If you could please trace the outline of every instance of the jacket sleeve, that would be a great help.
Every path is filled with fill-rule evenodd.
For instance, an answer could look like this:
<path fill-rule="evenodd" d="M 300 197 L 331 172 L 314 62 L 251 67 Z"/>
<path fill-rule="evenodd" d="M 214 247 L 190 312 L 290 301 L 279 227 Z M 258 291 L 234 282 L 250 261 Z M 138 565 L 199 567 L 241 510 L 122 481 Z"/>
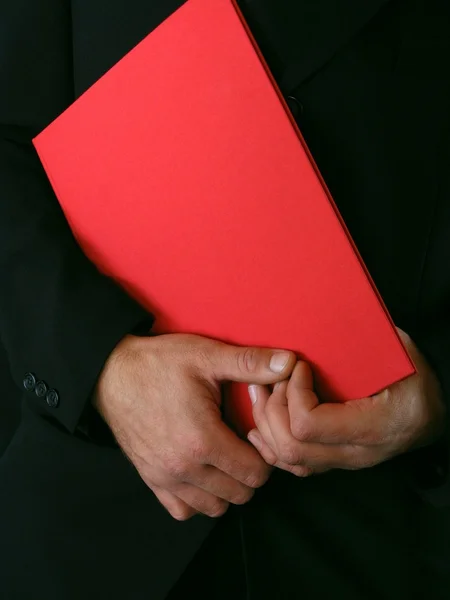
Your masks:
<path fill-rule="evenodd" d="M 417 339 L 417 343 L 421 351 L 427 359 L 434 370 L 440 382 L 447 411 L 445 430 L 440 440 L 431 446 L 413 453 L 410 464 L 412 467 L 411 471 L 412 481 L 419 494 L 428 502 L 437 507 L 450 507 L 450 318 L 445 323 L 441 322 L 423 332 Z"/>
<path fill-rule="evenodd" d="M 31 143 L 32 138 L 73 101 L 70 27 L 70 4 L 63 0 L 16 0 L 3 7 L 0 22 L 0 198 L 0 339 L 6 350 L 12 374 L 18 386 L 25 387 L 36 410 L 57 419 L 62 426 L 73 432 L 77 426 L 106 359 L 122 337 L 138 328 L 151 328 L 152 317 L 112 281 L 99 273 L 77 246 Z"/>

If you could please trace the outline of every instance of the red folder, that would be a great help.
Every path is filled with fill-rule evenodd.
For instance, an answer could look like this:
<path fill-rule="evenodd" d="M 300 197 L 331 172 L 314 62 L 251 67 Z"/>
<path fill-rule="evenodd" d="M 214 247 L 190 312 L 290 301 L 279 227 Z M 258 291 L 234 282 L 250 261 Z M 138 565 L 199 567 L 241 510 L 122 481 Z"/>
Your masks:
<path fill-rule="evenodd" d="M 371 395 L 416 371 L 310 155 L 300 133 L 234 1 L 230 0 L 189 0 L 118 63 L 33 141 L 70 225 L 80 245 L 101 271 L 114 278 L 156 316 L 156 332 L 191 332 L 237 344 L 292 349 L 312 365 L 318 394 L 326 401 L 345 401 Z M 246 386 L 234 387 L 228 410 L 242 431 L 252 426 L 251 410 Z"/>

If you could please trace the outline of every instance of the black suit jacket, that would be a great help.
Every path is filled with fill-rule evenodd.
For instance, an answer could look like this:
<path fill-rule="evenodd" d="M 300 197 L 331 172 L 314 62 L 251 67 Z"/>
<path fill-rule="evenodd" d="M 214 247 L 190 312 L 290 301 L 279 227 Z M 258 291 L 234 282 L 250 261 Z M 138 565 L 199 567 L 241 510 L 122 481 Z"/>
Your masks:
<path fill-rule="evenodd" d="M 130 331 L 144 331 L 151 326 L 151 316 L 108 279 L 99 274 L 76 245 L 31 144 L 31 139 L 129 50 L 184 2 L 180 0 L 17 0 L 0 9 L 0 377 L 3 455 L 0 462 L 1 518 L 5 520 L 9 560 L 0 564 L 11 598 L 25 598 L 26 577 L 46 589 L 47 595 L 67 598 L 68 585 L 78 599 L 91 578 L 94 587 L 129 598 L 141 598 L 142 578 L 130 576 L 151 569 L 153 598 L 163 597 L 209 532 L 213 524 L 202 518 L 181 525 L 169 519 L 121 454 L 101 435 L 86 436 L 85 422 L 90 419 L 89 398 L 103 364 L 117 341 Z M 240 3 L 302 130 L 327 183 L 397 325 L 409 333 L 437 370 L 448 399 L 450 391 L 450 251 L 447 239 L 450 232 L 450 187 L 447 169 L 450 157 L 449 114 L 450 9 L 446 0 L 340 0 L 244 0 Z M 446 469 L 448 445 L 445 439 L 431 449 L 414 453 L 401 466 L 415 497 L 425 499 L 429 507 L 450 505 L 450 484 Z M 57 408 L 46 395 L 24 390 L 23 383 L 29 373 L 59 395 Z M 128 581 L 110 575 L 120 572 L 124 548 L 137 544 L 147 551 L 132 553 L 126 567 Z M 56 566 L 50 578 L 44 565 Z M 183 89 L 179 90 L 180 107 L 183 111 Z M 65 569 L 60 566 L 57 557 L 64 557 Z"/>

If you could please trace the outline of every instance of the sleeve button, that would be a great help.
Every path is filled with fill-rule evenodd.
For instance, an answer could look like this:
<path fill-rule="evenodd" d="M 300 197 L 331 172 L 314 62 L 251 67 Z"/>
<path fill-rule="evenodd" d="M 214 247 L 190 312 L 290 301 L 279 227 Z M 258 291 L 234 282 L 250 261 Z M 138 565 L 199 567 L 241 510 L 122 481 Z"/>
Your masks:
<path fill-rule="evenodd" d="M 291 95 L 292 96 L 288 96 L 286 100 L 289 107 L 295 119 L 299 118 L 303 113 L 304 112 L 304 108 L 302 103 L 295 96 Z"/>
<path fill-rule="evenodd" d="M 23 383 L 23 385 L 26 391 L 30 392 L 34 391 L 36 384 L 36 380 L 35 376 L 31 373 L 27 373 L 24 378 Z"/>
<path fill-rule="evenodd" d="M 50 389 L 47 394 L 46 396 L 46 400 L 47 404 L 50 408 L 56 408 L 59 404 L 59 395 L 56 390 L 52 389 Z"/>
<path fill-rule="evenodd" d="M 38 398 L 42 398 L 46 396 L 48 389 L 46 384 L 42 381 L 38 381 L 36 384 L 35 389 L 35 393 Z"/>

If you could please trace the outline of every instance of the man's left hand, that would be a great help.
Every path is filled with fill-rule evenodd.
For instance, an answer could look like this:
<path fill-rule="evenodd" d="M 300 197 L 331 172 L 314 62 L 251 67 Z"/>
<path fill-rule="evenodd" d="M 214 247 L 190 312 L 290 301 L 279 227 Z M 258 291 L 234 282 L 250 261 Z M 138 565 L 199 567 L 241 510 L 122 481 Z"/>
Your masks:
<path fill-rule="evenodd" d="M 356 470 L 373 466 L 410 450 L 430 444 L 443 432 L 445 410 L 439 383 L 434 373 L 409 336 L 402 331 L 398 331 L 417 369 L 417 373 L 374 396 L 341 404 L 321 403 L 314 391 L 312 372 L 307 363 L 299 360 L 290 379 L 276 385 L 272 393 L 267 386 L 250 386 L 250 393 L 254 402 L 253 413 L 257 428 L 249 432 L 249 439 L 268 464 L 291 472 L 301 477 L 334 469 Z"/>

